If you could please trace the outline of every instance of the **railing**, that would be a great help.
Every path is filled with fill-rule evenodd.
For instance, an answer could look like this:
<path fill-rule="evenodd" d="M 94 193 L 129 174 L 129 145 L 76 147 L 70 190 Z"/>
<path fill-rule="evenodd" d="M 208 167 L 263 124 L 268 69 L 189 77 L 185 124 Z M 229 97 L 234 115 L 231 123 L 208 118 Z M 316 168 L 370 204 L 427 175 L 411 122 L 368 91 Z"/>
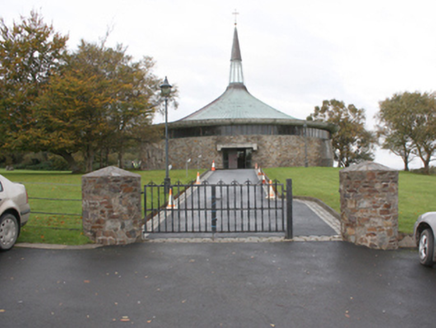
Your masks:
<path fill-rule="evenodd" d="M 284 221 L 286 212 L 283 185 L 276 181 L 272 184 L 252 183 L 248 181 L 242 185 L 236 182 L 226 184 L 221 182 L 213 185 L 208 183 L 187 185 L 177 184 L 172 186 L 172 194 L 177 196 L 172 197 L 164 191 L 164 185 L 157 185 L 153 183 L 144 186 L 144 208 L 146 219 L 145 232 L 152 233 L 178 233 L 182 232 L 197 233 L 209 232 L 213 233 L 220 232 L 284 232 L 292 239 L 292 203 L 290 217 L 287 216 L 288 222 Z M 292 190 L 290 196 L 292 200 Z"/>
<path fill-rule="evenodd" d="M 31 213 L 36 214 L 52 215 L 57 216 L 82 216 L 82 213 L 78 214 L 79 213 L 63 213 L 45 212 L 35 211 L 31 211 Z M 66 199 L 50 198 L 32 197 L 28 197 L 29 200 L 38 200 L 53 201 L 57 201 L 59 202 L 64 201 L 68 202 L 72 201 L 76 201 L 80 202 L 83 200 L 81 199 Z"/>
<path fill-rule="evenodd" d="M 38 228 L 42 227 L 57 230 L 73 230 L 82 231 L 82 226 L 81 218 L 82 214 L 82 207 L 76 203 L 81 204 L 82 199 L 76 196 L 82 193 L 79 192 L 81 185 L 79 184 L 51 183 L 39 182 L 22 182 L 28 188 L 29 197 L 28 197 L 31 209 L 31 216 L 26 228 Z M 62 194 L 67 197 L 61 198 Z"/>

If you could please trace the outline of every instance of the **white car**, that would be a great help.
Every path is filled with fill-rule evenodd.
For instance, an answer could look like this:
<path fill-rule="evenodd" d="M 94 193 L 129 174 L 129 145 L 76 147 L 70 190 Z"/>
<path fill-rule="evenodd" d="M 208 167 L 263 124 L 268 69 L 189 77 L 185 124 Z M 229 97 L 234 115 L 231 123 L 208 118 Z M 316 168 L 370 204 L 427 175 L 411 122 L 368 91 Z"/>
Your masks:
<path fill-rule="evenodd" d="M 27 192 L 25 186 L 21 184 L 11 182 L 0 174 L 0 250 L 8 250 L 13 247 L 20 233 L 21 227 L 27 223 L 30 215 L 30 209 Z"/>
<path fill-rule="evenodd" d="M 436 261 L 435 241 L 436 223 L 436 212 L 428 212 L 419 216 L 415 224 L 414 229 L 414 236 L 416 244 L 419 250 L 419 256 L 421 264 L 427 266 L 432 266 Z"/>

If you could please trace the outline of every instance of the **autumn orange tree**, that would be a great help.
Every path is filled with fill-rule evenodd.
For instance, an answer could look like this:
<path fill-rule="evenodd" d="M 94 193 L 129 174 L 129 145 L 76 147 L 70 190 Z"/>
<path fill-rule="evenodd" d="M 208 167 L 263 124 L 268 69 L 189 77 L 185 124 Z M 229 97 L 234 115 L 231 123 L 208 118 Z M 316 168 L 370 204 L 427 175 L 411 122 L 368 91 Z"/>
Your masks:
<path fill-rule="evenodd" d="M 126 53 L 126 48 L 121 45 L 110 47 L 106 45 L 108 35 L 99 43 L 81 41 L 76 51 L 68 53 L 66 49 L 67 38 L 55 33 L 53 27 L 45 24 L 39 14 L 32 12 L 29 18 L 22 18 L 21 22 L 10 28 L 1 20 L 0 25 L 0 129 L 0 149 L 4 152 L 30 151 L 34 152 L 45 151 L 61 156 L 69 163 L 71 170 L 75 172 L 81 169 L 74 155 L 80 152 L 85 160 L 85 171 L 91 171 L 97 153 L 102 154 L 117 153 L 119 162 L 123 166 L 123 155 L 127 148 L 137 147 L 141 141 L 147 139 L 147 134 L 155 135 L 151 128 L 151 119 L 162 100 L 159 95 L 161 81 L 153 73 L 154 60 L 149 56 L 136 61 Z M 174 88 L 174 96 L 178 91 Z"/>
<path fill-rule="evenodd" d="M 56 72 L 63 63 L 63 58 L 66 52 L 66 44 L 68 37 L 55 32 L 53 26 L 45 24 L 40 14 L 32 10 L 29 17 L 21 17 L 21 21 L 13 23 L 11 27 L 7 26 L 3 19 L 0 19 L 0 139 L 0 149 L 2 153 L 29 150 L 29 145 L 27 141 L 27 134 L 36 124 L 33 105 L 43 87 Z"/>
<path fill-rule="evenodd" d="M 66 69 L 63 73 L 52 77 L 46 88 L 37 100 L 35 106 L 35 112 L 38 123 L 36 128 L 30 131 L 29 140 L 38 149 L 44 150 L 62 156 L 69 164 L 72 171 L 77 173 L 80 169 L 73 155 L 79 151 L 84 155 L 86 164 L 86 171 L 90 171 L 92 167 L 93 156 L 100 140 L 107 134 L 107 127 L 104 117 L 104 108 L 110 101 L 106 94 L 104 81 L 82 70 Z"/>
<path fill-rule="evenodd" d="M 376 140 L 374 133 L 365 129 L 365 114 L 364 109 L 359 109 L 351 104 L 346 106 L 344 102 L 333 99 L 331 100 L 324 100 L 321 107 L 316 106 L 314 112 L 306 119 L 310 120 L 326 122 L 338 126 L 338 130 L 332 134 L 332 144 L 334 152 L 334 158 L 338 163 L 338 167 L 347 167 L 351 164 L 374 159 L 373 151 Z"/>
<path fill-rule="evenodd" d="M 52 77 L 36 103 L 36 112 L 39 128 L 34 130 L 33 140 L 39 140 L 41 148 L 64 157 L 70 164 L 73 170 L 77 166 L 72 155 L 76 152 L 81 152 L 85 159 L 85 168 L 87 172 L 91 171 L 96 153 L 103 148 L 117 152 L 120 164 L 126 147 L 131 146 L 136 139 L 133 134 L 139 127 L 145 130 L 149 128 L 158 100 L 157 95 L 161 81 L 155 77 L 152 72 L 153 62 L 151 58 L 145 58 L 136 62 L 125 53 L 125 49 L 120 44 L 114 48 L 106 47 L 104 41 L 100 44 L 82 41 L 77 51 L 68 57 L 67 62 L 58 75 Z"/>

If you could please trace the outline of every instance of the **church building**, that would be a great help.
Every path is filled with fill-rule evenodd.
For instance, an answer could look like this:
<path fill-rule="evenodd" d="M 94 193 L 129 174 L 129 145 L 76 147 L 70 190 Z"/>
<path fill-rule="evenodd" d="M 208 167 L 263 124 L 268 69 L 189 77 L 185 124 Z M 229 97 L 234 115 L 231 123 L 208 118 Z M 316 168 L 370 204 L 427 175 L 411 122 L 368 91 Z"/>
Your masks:
<path fill-rule="evenodd" d="M 253 168 L 256 163 L 261 167 L 324 166 L 333 166 L 333 154 L 331 142 L 331 135 L 335 130 L 335 126 L 324 123 L 297 119 L 275 109 L 259 100 L 249 93 L 244 81 L 241 53 L 237 29 L 235 25 L 231 55 L 229 83 L 224 93 L 219 97 L 207 105 L 180 120 L 168 123 L 169 143 L 169 164 L 175 169 L 184 169 L 189 160 L 191 168 L 210 168 L 214 160 L 216 169 L 234 169 Z M 160 142 L 144 145 L 142 162 L 144 169 L 165 169 L 165 142 L 164 137 Z M 164 124 L 157 125 L 164 130 Z"/>

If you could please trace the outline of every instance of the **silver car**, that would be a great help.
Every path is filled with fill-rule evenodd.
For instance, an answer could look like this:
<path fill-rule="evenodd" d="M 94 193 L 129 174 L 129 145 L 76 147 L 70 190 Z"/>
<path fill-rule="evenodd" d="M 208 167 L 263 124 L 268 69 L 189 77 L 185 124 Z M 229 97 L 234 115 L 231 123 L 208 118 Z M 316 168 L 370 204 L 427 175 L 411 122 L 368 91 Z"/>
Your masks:
<path fill-rule="evenodd" d="M 434 238 L 436 230 L 436 212 L 428 212 L 419 216 L 415 224 L 414 229 L 414 236 L 416 244 L 419 250 L 419 258 L 422 265 L 428 266 L 432 267 L 436 260 L 435 243 L 435 239 Z"/>
<path fill-rule="evenodd" d="M 30 215 L 30 209 L 27 192 L 25 186 L 21 184 L 11 182 L 0 174 L 0 250 L 8 250 L 13 247 L 20 233 L 21 227 L 27 223 Z"/>

